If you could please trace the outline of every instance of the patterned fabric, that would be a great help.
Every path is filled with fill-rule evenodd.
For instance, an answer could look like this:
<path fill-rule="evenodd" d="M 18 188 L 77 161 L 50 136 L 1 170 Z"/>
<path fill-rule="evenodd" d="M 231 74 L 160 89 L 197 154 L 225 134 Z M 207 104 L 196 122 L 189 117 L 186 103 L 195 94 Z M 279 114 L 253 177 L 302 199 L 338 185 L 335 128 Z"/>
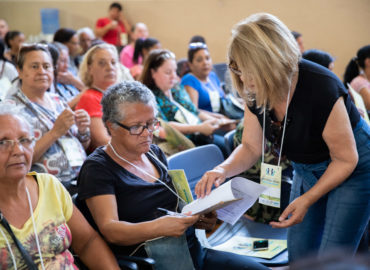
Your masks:
<path fill-rule="evenodd" d="M 63 269 L 67 270 L 74 269 L 78 269 L 74 264 L 74 260 L 72 255 L 68 249 L 70 247 L 72 240 L 71 232 L 67 224 L 71 217 L 73 212 L 73 205 L 71 197 L 65 189 L 56 178 L 48 174 L 39 174 L 32 172 L 27 175 L 31 175 L 37 179 L 39 190 L 39 196 L 37 206 L 34 211 L 34 218 L 36 222 L 36 228 L 44 264 L 46 269 Z M 20 229 L 10 225 L 14 233 L 23 246 L 29 253 L 36 264 L 41 270 L 41 264 L 35 240 L 35 236 L 31 216 Z M 10 269 L 14 269 L 12 259 L 4 238 L 0 234 L 0 270 Z M 17 265 L 17 269 L 28 269 L 19 251 L 10 236 L 5 229 L 1 227 L 9 243 Z"/>
<path fill-rule="evenodd" d="M 158 111 L 159 109 L 158 116 L 166 121 L 175 121 L 175 114 L 179 109 L 160 89 L 156 88 L 152 90 L 156 98 L 158 106 Z M 190 98 L 185 89 L 180 85 L 176 85 L 171 91 L 173 99 L 181 105 L 186 109 L 196 115 L 200 113 L 199 112 L 192 102 Z"/>
<path fill-rule="evenodd" d="M 80 93 L 80 92 L 75 86 L 71 85 L 61 84 L 63 83 L 58 83 L 56 88 L 55 91 L 61 98 L 63 101 L 67 103 L 68 102 Z"/>
<path fill-rule="evenodd" d="M 168 157 L 176 153 L 195 147 L 194 143 L 183 134 L 174 128 L 165 121 L 159 118 L 161 125 L 161 126 L 164 130 L 166 135 L 164 139 L 163 139 L 158 136 L 153 136 L 153 143 L 159 146 L 164 153 Z"/>
<path fill-rule="evenodd" d="M 43 173 L 48 173 L 54 175 L 61 181 L 69 181 L 76 178 L 81 166 L 72 167 L 62 146 L 61 140 L 69 138 L 75 141 L 79 148 L 78 150 L 84 159 L 86 158 L 85 150 L 81 144 L 75 136 L 79 133 L 76 125 L 73 125 L 67 134 L 61 137 L 46 150 L 39 160 L 34 161 L 31 170 Z M 29 116 L 31 124 L 34 130 L 34 135 L 37 140 L 41 139 L 44 134 L 50 131 L 53 127 L 55 121 L 62 111 L 64 111 L 69 106 L 61 101 L 58 95 L 46 92 L 45 94 L 49 97 L 50 101 L 54 103 L 55 107 L 55 111 L 51 111 L 29 100 L 19 88 L 9 99 L 3 102 L 15 104 L 22 107 L 22 112 Z"/>
<path fill-rule="evenodd" d="M 245 213 L 249 216 L 252 217 L 255 221 L 268 224 L 271 221 L 277 221 L 281 213 L 281 209 L 264 205 L 257 202 Z M 239 176 L 246 178 L 260 184 L 260 179 L 261 157 L 255 165 L 248 170 L 240 174 Z M 278 161 L 278 156 L 276 155 L 271 143 L 268 140 L 265 147 L 265 163 L 277 165 Z M 243 131 L 244 130 L 243 121 L 241 121 L 237 127 L 236 132 L 234 136 L 234 145 L 235 147 L 241 144 Z M 282 157 L 281 164 L 283 170 L 282 177 L 292 177 L 288 174 L 291 172 L 291 167 L 290 163 L 286 158 Z"/>

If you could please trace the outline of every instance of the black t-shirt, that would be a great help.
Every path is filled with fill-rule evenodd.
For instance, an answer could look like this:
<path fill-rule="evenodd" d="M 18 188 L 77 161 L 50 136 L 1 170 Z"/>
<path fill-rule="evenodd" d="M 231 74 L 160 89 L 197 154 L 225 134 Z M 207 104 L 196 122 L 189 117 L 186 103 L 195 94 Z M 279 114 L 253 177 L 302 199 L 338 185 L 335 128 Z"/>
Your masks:
<path fill-rule="evenodd" d="M 156 207 L 160 207 L 174 211 L 177 203 L 177 197 L 167 189 L 164 185 L 159 182 L 151 183 L 145 181 L 125 169 L 118 164 L 101 148 L 98 148 L 87 158 L 82 167 L 78 179 L 78 197 L 77 202 L 78 206 L 93 227 L 98 230 L 86 205 L 85 200 L 94 196 L 110 194 L 115 195 L 117 202 L 118 214 L 119 220 L 135 223 L 143 222 L 152 220 L 164 215 L 164 214 L 158 211 Z M 160 175 L 159 179 L 167 184 L 174 190 L 171 179 L 166 170 L 158 161 L 151 156 L 146 154 L 150 161 L 154 164 Z M 137 246 L 119 246 L 111 244 L 110 246 L 115 254 L 126 255 L 130 254 Z M 163 164 L 167 166 L 166 157 L 157 146 L 152 145 L 151 150 Z"/>
<path fill-rule="evenodd" d="M 334 105 L 339 97 L 343 97 L 348 114 L 353 129 L 361 118 L 355 106 L 352 102 L 347 91 L 338 77 L 327 69 L 321 66 L 306 60 L 302 59 L 299 64 L 299 75 L 298 80 L 294 94 L 288 109 L 287 122 L 285 136 L 283 146 L 283 154 L 291 161 L 310 164 L 322 162 L 330 158 L 329 150 L 322 136 L 323 130 Z M 276 134 L 276 125 L 271 123 L 276 121 L 273 111 L 266 111 L 266 120 L 265 135 L 268 140 L 279 145 L 281 144 L 281 137 L 284 121 L 280 124 L 279 135 Z M 258 109 L 255 104 L 248 108 L 257 116 L 262 128 L 263 124 L 263 109 Z"/>

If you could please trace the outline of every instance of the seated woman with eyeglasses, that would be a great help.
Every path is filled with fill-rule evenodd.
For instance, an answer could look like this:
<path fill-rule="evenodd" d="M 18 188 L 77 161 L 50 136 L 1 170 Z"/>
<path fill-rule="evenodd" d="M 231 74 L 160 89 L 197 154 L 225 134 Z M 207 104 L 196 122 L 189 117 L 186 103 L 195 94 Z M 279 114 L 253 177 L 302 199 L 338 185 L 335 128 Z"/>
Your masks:
<path fill-rule="evenodd" d="M 95 226 L 109 243 L 115 255 L 130 255 L 148 256 L 155 259 L 157 269 L 220 269 L 266 269 L 265 267 L 251 261 L 247 257 L 219 251 L 203 249 L 196 238 L 191 225 L 195 224 L 200 228 L 209 228 L 213 226 L 216 220 L 214 212 L 207 216 L 187 216 L 165 215 L 157 209 L 160 207 L 174 212 L 178 211 L 179 201 L 167 169 L 166 159 L 162 151 L 156 146 L 152 144 L 153 133 L 158 127 L 157 108 L 154 96 L 148 88 L 137 82 L 123 82 L 109 88 L 104 94 L 102 101 L 104 123 L 111 137 L 111 141 L 105 146 L 97 148 L 86 160 L 79 176 L 79 194 L 77 202 L 81 210 L 94 227 Z M 184 234 L 188 228 L 192 228 L 188 232 L 188 243 Z"/>
<path fill-rule="evenodd" d="M 213 112 L 213 117 L 222 117 L 216 113 L 220 112 L 221 107 L 220 98 L 225 96 L 224 92 L 221 87 L 220 82 L 216 74 L 212 70 L 213 66 L 211 57 L 207 45 L 201 42 L 189 43 L 188 54 L 188 63 L 191 72 L 182 77 L 181 83 L 185 88 L 196 107 L 207 112 Z"/>
<path fill-rule="evenodd" d="M 53 67 L 50 53 L 46 45 L 40 44 L 32 44 L 30 45 L 23 45 L 20 50 L 17 65 L 20 81 L 21 82 L 9 90 L 6 102 L 21 106 L 24 113 L 30 116 L 30 122 L 35 131 L 36 142 L 33 154 L 33 161 L 32 170 L 39 172 L 43 172 L 53 174 L 68 187 L 73 183 L 86 156 L 85 150 L 88 146 L 90 142 L 90 116 L 83 110 L 72 111 L 69 106 L 60 99 L 58 95 L 51 93 L 47 91 L 50 87 L 53 81 Z"/>
<path fill-rule="evenodd" d="M 155 96 L 158 104 L 159 115 L 163 120 L 168 121 L 170 125 L 189 137 L 196 145 L 201 145 L 211 143 L 218 145 L 223 152 L 225 152 L 224 139 L 222 135 L 214 134 L 224 123 L 222 119 L 216 118 L 204 112 L 197 109 L 191 101 L 186 91 L 182 86 L 177 84 L 178 78 L 176 73 L 177 67 L 175 57 L 173 53 L 167 50 L 153 50 L 149 55 L 145 63 L 141 79 L 144 85 L 151 89 Z"/>
<path fill-rule="evenodd" d="M 0 269 L 77 269 L 72 255 L 68 249 L 72 247 L 74 251 L 90 269 L 119 269 L 114 257 L 104 241 L 91 227 L 77 208 L 73 206 L 72 200 L 69 194 L 55 177 L 49 174 L 30 172 L 35 143 L 32 127 L 29 123 L 29 119 L 22 115 L 19 108 L 8 104 L 0 104 L 0 237 Z"/>

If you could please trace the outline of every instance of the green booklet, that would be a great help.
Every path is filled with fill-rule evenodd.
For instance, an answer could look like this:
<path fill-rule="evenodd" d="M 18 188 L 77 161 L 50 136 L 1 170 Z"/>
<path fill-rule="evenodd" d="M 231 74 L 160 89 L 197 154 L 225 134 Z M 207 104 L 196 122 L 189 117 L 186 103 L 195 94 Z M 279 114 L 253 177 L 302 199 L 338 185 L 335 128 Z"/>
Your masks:
<path fill-rule="evenodd" d="M 185 173 L 183 169 L 179 169 L 175 170 L 169 170 L 168 172 L 171 177 L 174 186 L 176 190 L 178 195 L 187 203 L 189 203 L 193 201 L 193 197 L 187 180 Z"/>

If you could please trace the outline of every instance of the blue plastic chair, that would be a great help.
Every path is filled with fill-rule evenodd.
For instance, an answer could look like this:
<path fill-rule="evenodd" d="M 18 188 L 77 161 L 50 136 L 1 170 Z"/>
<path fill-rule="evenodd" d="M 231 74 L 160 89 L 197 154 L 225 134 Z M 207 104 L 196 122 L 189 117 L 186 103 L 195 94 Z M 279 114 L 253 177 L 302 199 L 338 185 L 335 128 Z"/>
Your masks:
<path fill-rule="evenodd" d="M 225 80 L 225 73 L 227 70 L 227 64 L 225 63 L 218 63 L 213 65 L 213 69 L 215 72 L 221 83 L 223 83 Z"/>
<path fill-rule="evenodd" d="M 229 156 L 232 152 L 234 149 L 234 143 L 233 139 L 236 132 L 236 130 L 235 129 L 230 131 L 224 135 L 225 145 L 227 152 L 227 156 Z"/>
<path fill-rule="evenodd" d="M 168 158 L 168 163 L 169 169 L 184 169 L 186 175 L 194 197 L 194 189 L 196 184 L 206 171 L 213 169 L 216 166 L 224 161 L 224 158 L 220 149 L 215 144 L 209 144 L 180 152 Z M 267 225 L 251 221 L 245 218 L 241 218 L 235 225 L 231 225 L 224 222 L 207 240 L 203 229 L 200 234 L 198 230 L 197 233 L 198 238 L 202 245 L 209 248 L 220 244 L 228 240 L 235 235 L 245 236 L 270 239 L 286 239 L 287 235 L 287 229 L 275 229 Z M 258 262 L 262 263 L 269 266 L 277 266 L 286 265 L 288 262 L 288 251 L 286 250 L 269 260 L 254 257 L 250 257 Z"/>
<path fill-rule="evenodd" d="M 224 158 L 220 148 L 213 144 L 209 144 L 207 145 L 200 146 L 180 152 L 173 155 L 168 158 L 168 165 L 169 169 L 184 169 L 189 185 L 194 197 L 195 197 L 194 190 L 196 183 L 198 182 L 205 172 L 212 169 L 217 165 L 223 162 Z"/>

